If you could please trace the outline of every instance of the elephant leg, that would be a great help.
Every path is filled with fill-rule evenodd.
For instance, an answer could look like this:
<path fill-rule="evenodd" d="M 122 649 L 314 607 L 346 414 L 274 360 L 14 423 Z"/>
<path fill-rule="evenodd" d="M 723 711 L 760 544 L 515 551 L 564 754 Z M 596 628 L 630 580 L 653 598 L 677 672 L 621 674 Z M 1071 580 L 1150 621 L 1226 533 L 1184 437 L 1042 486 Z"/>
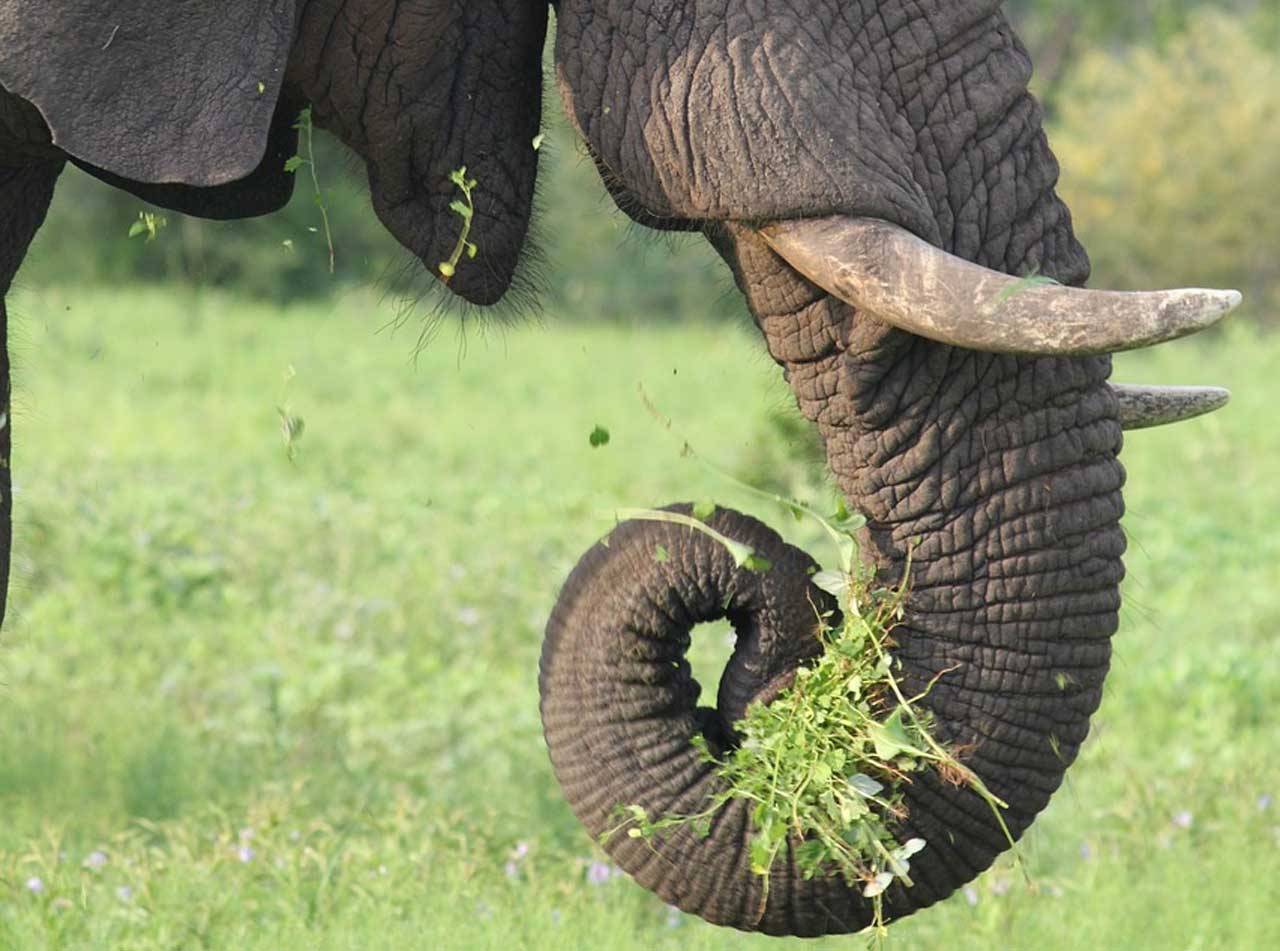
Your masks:
<path fill-rule="evenodd" d="M 56 179 L 63 166 L 62 162 L 48 162 L 18 167 L 0 167 L 0 623 L 5 615 L 10 561 L 12 505 L 10 457 L 13 419 L 10 410 L 10 370 L 7 340 L 7 314 L 5 296 L 35 234 L 43 221 L 51 200 Z"/>

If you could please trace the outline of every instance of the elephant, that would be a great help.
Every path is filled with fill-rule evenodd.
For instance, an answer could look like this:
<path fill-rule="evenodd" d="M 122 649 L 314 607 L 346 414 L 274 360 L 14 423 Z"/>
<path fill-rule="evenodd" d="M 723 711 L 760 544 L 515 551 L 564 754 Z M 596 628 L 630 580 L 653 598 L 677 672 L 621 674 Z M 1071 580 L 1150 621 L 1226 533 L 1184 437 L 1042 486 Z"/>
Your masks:
<path fill-rule="evenodd" d="M 972 751 L 967 763 L 1008 806 L 1003 817 L 1016 840 L 1046 806 L 1083 743 L 1106 676 L 1124 576 L 1122 432 L 1187 418 L 1223 405 L 1225 390 L 1112 385 L 1110 353 L 1175 339 L 1210 326 L 1240 303 L 1236 292 L 1199 289 L 1123 293 L 1085 289 L 1091 266 L 1056 187 L 1060 172 L 1028 85 L 1032 62 L 995 0 L 319 0 L 0 0 L 0 302 L 42 220 L 66 161 L 157 205 L 212 219 L 266 215 L 289 200 L 300 109 L 365 161 L 375 214 L 460 299 L 482 306 L 500 301 L 523 268 L 539 158 L 545 38 L 555 8 L 555 79 L 569 118 L 619 209 L 649 229 L 701 232 L 724 260 L 804 416 L 818 428 L 840 493 L 866 518 L 861 552 L 883 579 L 902 579 L 911 556 L 910 593 L 895 649 L 908 693 L 938 679 L 925 700 L 940 735 Z M 716 788 L 717 778 L 692 741 L 732 743 L 732 722 L 815 654 L 813 560 L 756 521 L 719 509 L 710 525 L 764 553 L 773 569 L 748 573 L 705 537 L 658 522 L 626 521 L 582 557 L 551 612 L 540 667 L 541 708 L 550 758 L 572 808 L 594 838 L 603 835 L 618 804 L 689 812 Z M 750 819 L 744 805 L 727 804 L 705 838 L 677 833 L 655 844 L 620 836 L 605 845 L 620 866 L 663 899 L 713 922 L 767 933 L 809 936 L 858 931 L 871 921 L 869 901 L 835 877 L 801 877 L 789 850 L 766 893 L 746 858 Z M 913 862 L 914 887 L 895 884 L 884 896 L 889 920 L 935 904 L 985 869 L 1010 844 L 977 794 L 925 772 L 909 786 L 903 832 L 929 844 Z M 683 654 L 695 623 L 728 616 L 738 634 L 714 707 L 703 707 Z M 478 183 L 471 233 L 477 253 L 440 272 L 459 236 L 450 173 L 464 165 Z M 0 551 L 7 580 L 10 530 L 10 416 L 0 436 Z M 0 380 L 6 402 L 11 384 L 5 355 Z"/>

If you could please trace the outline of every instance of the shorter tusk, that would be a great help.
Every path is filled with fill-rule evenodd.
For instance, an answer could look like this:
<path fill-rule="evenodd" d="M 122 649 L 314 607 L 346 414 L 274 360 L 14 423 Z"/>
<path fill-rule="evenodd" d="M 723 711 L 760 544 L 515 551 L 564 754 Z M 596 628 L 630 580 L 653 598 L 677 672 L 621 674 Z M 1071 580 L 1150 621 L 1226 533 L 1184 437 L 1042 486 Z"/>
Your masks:
<path fill-rule="evenodd" d="M 900 227 L 878 219 L 835 216 L 826 218 L 778 221 L 760 228 L 761 237 L 789 264 L 827 292 L 893 326 L 936 341 L 976 350 L 1031 355 L 1092 355 L 1135 349 L 1171 340 L 1208 328 L 1239 305 L 1242 296 L 1236 291 L 1193 289 L 1147 292 L 1095 291 L 1015 277 L 974 264 L 937 248 Z"/>
<path fill-rule="evenodd" d="M 1230 392 L 1224 388 L 1181 386 L 1144 386 L 1121 384 L 1110 384 L 1119 401 L 1119 419 L 1124 430 L 1137 430 L 1179 422 L 1212 412 L 1226 405 L 1230 399 Z"/>

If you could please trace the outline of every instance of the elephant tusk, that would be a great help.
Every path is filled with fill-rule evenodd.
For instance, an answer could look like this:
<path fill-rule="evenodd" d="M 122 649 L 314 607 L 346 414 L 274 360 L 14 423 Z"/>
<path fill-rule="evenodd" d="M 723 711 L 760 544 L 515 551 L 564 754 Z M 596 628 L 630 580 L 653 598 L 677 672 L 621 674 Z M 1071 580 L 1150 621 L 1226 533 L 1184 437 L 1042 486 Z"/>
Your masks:
<path fill-rule="evenodd" d="M 1137 430 L 1179 422 L 1212 412 L 1226 405 L 1230 399 L 1230 392 L 1224 388 L 1214 387 L 1167 386 L 1139 386 L 1123 384 L 1110 384 L 1119 401 L 1119 419 L 1124 430 Z"/>
<path fill-rule="evenodd" d="M 837 216 L 828 218 L 779 221 L 763 226 L 759 232 L 772 249 L 802 274 L 829 293 L 891 325 L 932 340 L 976 350 L 1027 355 L 1094 355 L 1134 349 L 1176 339 L 1209 327 L 1240 305 L 1241 293 L 1231 290 L 1188 289 L 1148 292 L 1122 292 L 1089 290 L 1012 276 L 977 265 L 939 249 L 898 226 L 877 219 Z"/>

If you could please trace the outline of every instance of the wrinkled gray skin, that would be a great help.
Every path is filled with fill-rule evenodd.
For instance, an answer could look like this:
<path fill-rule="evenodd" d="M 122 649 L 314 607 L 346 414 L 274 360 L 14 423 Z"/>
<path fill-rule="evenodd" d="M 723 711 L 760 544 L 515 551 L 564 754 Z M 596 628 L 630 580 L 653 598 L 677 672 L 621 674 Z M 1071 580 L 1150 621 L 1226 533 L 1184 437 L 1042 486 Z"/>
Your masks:
<path fill-rule="evenodd" d="M 731 267 L 772 355 L 823 438 L 842 491 L 869 519 L 865 550 L 889 578 L 900 574 L 912 548 L 911 604 L 898 649 L 909 693 L 948 669 L 927 700 L 945 737 L 972 749 L 969 762 L 1009 807 L 1007 823 L 1019 836 L 1048 801 L 1084 740 L 1107 668 L 1123 570 L 1121 434 L 1106 358 L 1032 359 L 961 350 L 907 335 L 833 300 L 790 269 L 753 234 L 754 222 L 837 213 L 885 218 L 958 255 L 993 268 L 1083 283 L 1089 265 L 1054 189 L 1058 172 L 1026 85 L 1031 65 L 994 0 L 634 0 L 564 0 L 558 5 L 557 80 L 569 111 L 620 206 L 645 225 L 703 231 Z M 279 165 L 296 145 L 289 126 L 302 103 L 367 161 L 375 212 L 430 267 L 447 255 L 456 234 L 447 171 L 465 163 L 482 183 L 475 233 L 482 255 L 461 267 L 450 287 L 471 302 L 490 303 L 506 291 L 522 253 L 536 168 L 545 4 L 528 0 L 231 0 L 227 3 L 69 0 L 53 15 L 38 0 L 0 0 L 0 238 L 0 291 L 6 288 L 44 211 L 58 170 L 66 157 L 157 203 L 218 218 L 263 213 L 281 205 L 292 184 Z M 807 559 L 755 524 L 722 512 L 723 529 L 754 540 L 782 567 L 764 579 L 735 572 L 723 552 L 659 525 L 629 525 L 589 552 L 567 584 L 550 623 L 541 670 L 548 749 L 573 807 L 593 835 L 609 827 L 616 804 L 693 810 L 713 781 L 687 743 L 694 729 L 731 743 L 726 724 L 814 651 Z M 652 849 L 624 836 L 609 846 L 617 862 L 669 902 L 734 927 L 806 935 L 855 930 L 868 923 L 867 901 L 835 881 L 800 881 L 789 866 L 775 871 L 767 902 L 747 866 L 745 812 L 731 809 L 704 842 L 677 836 Z M 887 909 L 894 918 L 937 901 L 987 867 L 1007 843 L 978 798 L 925 775 L 910 788 L 908 829 L 929 843 L 911 865 L 916 887 L 889 891 Z M 692 623 L 727 610 L 741 634 L 715 710 L 695 711 L 697 691 L 681 658 Z M 7 465 L 0 472 L 6 567 L 9 501 Z M 673 553 L 663 566 L 651 558 L 656 543 Z"/>

